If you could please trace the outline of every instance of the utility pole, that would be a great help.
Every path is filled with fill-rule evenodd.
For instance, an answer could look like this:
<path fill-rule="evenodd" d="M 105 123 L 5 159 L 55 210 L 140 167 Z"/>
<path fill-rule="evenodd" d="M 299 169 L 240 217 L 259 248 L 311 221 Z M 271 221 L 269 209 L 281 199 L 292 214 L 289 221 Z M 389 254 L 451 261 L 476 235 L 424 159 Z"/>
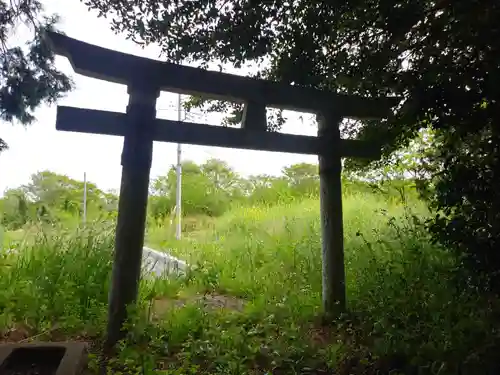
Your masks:
<path fill-rule="evenodd" d="M 87 209 L 87 183 L 86 172 L 84 172 L 84 182 L 83 201 L 83 225 L 87 224 L 86 223 Z"/>
<path fill-rule="evenodd" d="M 177 153 L 176 184 L 176 239 L 179 240 L 181 239 L 181 197 L 182 193 L 181 184 L 182 175 L 181 164 L 181 160 L 182 152 L 181 145 L 180 142 L 177 146 Z M 182 121 L 181 113 L 182 109 L 181 102 L 181 94 L 178 94 L 177 113 L 178 111 L 178 121 Z"/>

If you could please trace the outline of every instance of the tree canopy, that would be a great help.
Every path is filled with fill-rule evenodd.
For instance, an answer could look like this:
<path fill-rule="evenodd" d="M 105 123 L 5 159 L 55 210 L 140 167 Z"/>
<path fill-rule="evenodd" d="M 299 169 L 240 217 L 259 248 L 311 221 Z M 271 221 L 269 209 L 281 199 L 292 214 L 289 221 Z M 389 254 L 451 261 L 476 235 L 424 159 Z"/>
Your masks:
<path fill-rule="evenodd" d="M 259 2 L 237 1 L 81 0 L 91 9 L 110 19 L 113 31 L 124 33 L 139 45 L 154 43 L 161 47 L 165 58 L 172 61 L 196 61 L 204 67 L 211 63 L 230 64 L 238 68 L 250 62 L 254 67 L 250 75 L 290 84 L 369 96 L 397 95 L 402 98 L 401 104 L 390 117 L 381 121 L 348 122 L 343 125 L 345 135 L 382 143 L 387 162 L 393 160 L 391 153 L 410 144 L 423 128 L 432 129 L 434 151 L 430 154 L 427 173 L 434 189 L 430 201 L 438 215 L 429 227 L 438 240 L 467 254 L 474 267 L 500 277 L 500 258 L 496 249 L 500 244 L 500 195 L 498 191 L 500 134 L 498 130 L 500 89 L 500 29 L 496 26 L 500 13 L 500 4 L 492 0 L 483 1 L 480 6 L 474 1 L 425 0 L 409 1 L 368 0 L 327 2 L 298 0 Z M 1 119 L 8 122 L 17 121 L 25 125 L 34 121 L 34 111 L 42 103 L 52 103 L 71 88 L 71 81 L 55 68 L 53 54 L 44 42 L 43 31 L 56 26 L 57 16 L 44 14 L 40 0 L 0 1 L 2 64 L 0 86 Z M 30 28 L 33 37 L 24 45 L 9 45 L 10 38 L 21 23 Z M 236 110 L 228 122 L 237 124 L 241 119 L 241 108 L 234 104 L 210 101 L 209 108 Z M 283 122 L 282 113 L 274 112 L 270 127 L 279 127 Z M 207 104 L 204 98 L 193 98 L 191 106 Z M 350 161 L 347 167 L 360 168 L 364 165 Z M 8 146 L 4 140 L 0 140 L 0 151 Z"/>
<path fill-rule="evenodd" d="M 390 117 L 382 121 L 351 122 L 345 125 L 344 134 L 383 143 L 385 156 L 409 143 L 423 127 L 434 130 L 436 149 L 432 174 L 435 188 L 432 203 L 438 214 L 431 228 L 439 240 L 469 254 L 469 258 L 475 266 L 493 271 L 500 269 L 500 261 L 496 249 L 500 244 L 500 225 L 498 181 L 500 137 L 498 133 L 500 88 L 500 28 L 496 25 L 500 15 L 500 5 L 497 1 L 487 0 L 479 4 L 475 1 L 424 0 L 410 1 L 367 0 L 322 2 L 306 0 L 253 2 L 240 0 L 229 2 L 214 1 L 102 0 L 82 0 L 88 7 L 111 19 L 113 30 L 124 33 L 138 44 L 154 43 L 161 46 L 165 58 L 172 61 L 193 60 L 205 65 L 210 62 L 227 63 L 237 67 L 250 63 L 257 67 L 253 75 L 291 84 L 370 96 L 394 94 L 403 98 L 402 103 Z"/>
<path fill-rule="evenodd" d="M 498 69 L 497 51 L 491 45 L 500 32 L 494 27 L 499 11 L 497 3 L 489 0 L 480 7 L 473 1 L 413 1 L 397 2 L 382 0 L 320 2 L 314 1 L 283 1 L 261 2 L 236 1 L 223 3 L 218 1 L 171 1 L 85 0 L 85 4 L 111 19 L 113 30 L 123 32 L 139 44 L 157 43 L 161 46 L 165 56 L 168 60 L 189 59 L 205 63 L 219 61 L 237 66 L 250 62 L 260 63 L 256 75 L 296 85 L 309 86 L 372 96 L 392 93 L 404 97 L 404 103 L 394 116 L 386 122 L 369 122 L 363 128 L 362 136 L 383 140 L 390 149 L 409 138 L 425 124 L 437 128 L 455 127 L 464 133 L 475 132 L 485 121 L 472 121 L 474 125 L 460 126 L 466 118 L 483 120 L 489 113 L 481 106 L 487 96 L 494 100 L 498 95 L 497 86 L 485 82 L 495 82 Z"/>
<path fill-rule="evenodd" d="M 8 122 L 17 121 L 24 125 L 32 123 L 35 118 L 34 111 L 43 103 L 53 103 L 72 88 L 71 80 L 54 67 L 54 55 L 45 42 L 43 36 L 45 30 L 54 28 L 58 20 L 56 15 L 45 16 L 40 0 L 18 0 L 8 1 L 0 0 L 0 49 L 1 53 L 0 72 L 0 120 Z M 20 26 L 28 27 L 32 34 L 32 38 L 23 45 L 11 45 L 11 41 Z M 0 152 L 8 147 L 5 140 L 0 139 Z"/>
<path fill-rule="evenodd" d="M 84 182 L 48 171 L 40 171 L 32 175 L 29 182 L 14 189 L 10 189 L 5 192 L 4 198 L 0 199 L 2 211 L 0 223 L 9 228 L 17 229 L 29 222 L 41 221 L 51 223 L 74 218 L 79 221 L 83 211 Z M 94 183 L 86 182 L 87 210 L 90 219 L 107 217 L 117 209 L 118 199 L 116 195 L 100 190 Z"/>

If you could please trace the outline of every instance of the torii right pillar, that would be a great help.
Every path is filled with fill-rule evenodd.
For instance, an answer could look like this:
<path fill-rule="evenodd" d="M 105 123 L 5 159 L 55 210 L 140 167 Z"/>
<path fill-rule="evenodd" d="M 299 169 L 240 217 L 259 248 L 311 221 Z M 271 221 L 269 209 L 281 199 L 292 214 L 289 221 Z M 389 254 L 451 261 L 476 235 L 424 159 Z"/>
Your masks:
<path fill-rule="evenodd" d="M 337 317 L 346 310 L 346 296 L 344 252 L 343 224 L 341 175 L 342 169 L 341 161 L 340 132 L 339 128 L 342 118 L 330 111 L 321 113 L 317 116 L 318 128 L 318 135 L 322 145 L 321 152 L 318 156 L 319 162 L 320 188 L 320 213 L 322 241 L 322 293 L 323 311 L 327 320 Z"/>

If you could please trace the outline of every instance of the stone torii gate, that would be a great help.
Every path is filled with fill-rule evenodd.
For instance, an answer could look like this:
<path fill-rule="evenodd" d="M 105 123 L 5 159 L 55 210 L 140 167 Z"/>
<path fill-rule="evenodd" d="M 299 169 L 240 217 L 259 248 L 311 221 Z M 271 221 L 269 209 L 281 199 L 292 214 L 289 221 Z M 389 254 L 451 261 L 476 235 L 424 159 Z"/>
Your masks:
<path fill-rule="evenodd" d="M 49 31 L 46 36 L 55 53 L 67 57 L 76 73 L 128 86 L 129 102 L 125 114 L 105 111 L 58 106 L 56 126 L 58 130 L 121 136 L 125 138 L 121 157 L 122 174 L 109 305 L 109 316 L 106 347 L 112 348 L 123 335 L 122 326 L 127 316 L 126 307 L 137 299 L 145 225 L 153 141 L 172 142 L 223 147 L 319 155 L 322 244 L 322 280 L 323 308 L 326 315 L 334 315 L 346 309 L 341 184 L 341 157 L 380 158 L 380 150 L 377 146 L 360 141 L 341 139 L 339 125 L 343 118 L 369 119 L 386 117 L 398 100 L 394 98 L 362 98 L 211 71 L 163 62 L 122 53 L 92 45 Z M 155 105 L 161 91 L 200 96 L 245 104 L 242 128 L 226 128 L 194 123 L 157 119 Z M 267 131 L 266 107 L 314 113 L 318 115 L 318 136 L 294 135 Z"/>

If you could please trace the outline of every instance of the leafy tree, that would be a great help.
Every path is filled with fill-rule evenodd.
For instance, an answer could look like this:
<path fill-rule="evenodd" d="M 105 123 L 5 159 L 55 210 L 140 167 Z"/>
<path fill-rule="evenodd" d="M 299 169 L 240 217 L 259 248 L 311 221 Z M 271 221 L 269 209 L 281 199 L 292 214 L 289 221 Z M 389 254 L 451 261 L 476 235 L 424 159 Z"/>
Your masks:
<path fill-rule="evenodd" d="M 232 64 L 237 67 L 249 62 L 256 63 L 257 69 L 254 75 L 297 85 L 335 90 L 346 93 L 374 96 L 394 94 L 403 98 L 397 110 L 385 121 L 348 122 L 345 127 L 346 134 L 381 143 L 385 156 L 409 143 L 423 126 L 433 129 L 440 139 L 435 159 L 438 170 L 432 176 L 435 184 L 434 207 L 442 213 L 433 225 L 436 238 L 461 252 L 465 252 L 475 268 L 493 274 L 500 269 L 500 258 L 496 255 L 500 246 L 500 192 L 496 189 L 500 167 L 498 148 L 500 137 L 498 133 L 500 93 L 500 29 L 497 25 L 500 14 L 500 2 L 491 0 L 479 2 L 472 0 L 452 1 L 434 0 L 404 1 L 373 0 L 322 2 L 300 0 L 291 2 L 251 2 L 240 0 L 223 3 L 216 1 L 173 1 L 83 0 L 89 7 L 112 19 L 112 28 L 117 32 L 124 32 L 139 44 L 158 43 L 168 60 L 197 60 L 204 64 L 215 61 Z"/>
<path fill-rule="evenodd" d="M 200 166 L 191 161 L 184 161 L 182 164 L 182 210 L 184 215 L 197 214 L 205 214 L 211 216 L 217 216 L 226 211 L 229 206 L 237 178 L 235 172 L 224 163 L 215 159 L 210 159 L 204 164 Z M 150 213 L 157 219 L 161 219 L 170 216 L 175 204 L 177 175 L 176 177 L 176 167 L 172 166 L 166 176 L 161 176 L 152 181 L 151 190 L 153 197 L 150 201 Z"/>
<path fill-rule="evenodd" d="M 101 192 L 102 195 L 101 200 L 102 198 L 101 208 L 105 210 L 110 212 L 117 211 L 118 209 L 118 192 L 109 191 L 107 192 Z"/>
<path fill-rule="evenodd" d="M 225 162 L 215 159 L 209 159 L 205 163 L 198 165 L 190 161 L 184 161 L 182 168 L 182 207 L 183 215 L 205 214 L 211 216 L 218 216 L 225 212 L 234 204 L 273 204 L 290 202 L 292 199 L 317 194 L 319 186 L 318 181 L 317 166 L 305 163 L 293 165 L 283 169 L 284 176 L 278 177 L 266 175 L 251 176 L 247 178 L 242 178 Z M 172 215 L 175 206 L 176 188 L 176 168 L 172 166 L 166 176 L 158 176 L 151 184 L 151 195 L 149 203 L 150 215 L 156 220 L 163 220 Z"/>
<path fill-rule="evenodd" d="M 163 223 L 165 219 L 169 217 L 173 214 L 173 210 L 175 203 L 171 198 L 167 196 L 157 195 L 153 195 L 149 197 L 148 206 L 149 215 L 156 223 L 161 224 Z"/>
<path fill-rule="evenodd" d="M 293 195 L 287 179 L 282 176 L 278 177 L 262 174 L 264 175 L 250 176 L 249 180 L 253 188 L 248 200 L 254 204 L 267 204 L 269 205 L 283 203 L 288 203 L 293 199 Z"/>
<path fill-rule="evenodd" d="M 17 229 L 25 225 L 30 220 L 29 203 L 23 191 L 16 189 L 11 189 L 6 191 L 2 200 L 2 225 L 9 229 Z"/>
<path fill-rule="evenodd" d="M 442 168 L 437 157 L 437 147 L 439 144 L 439 139 L 431 129 L 423 128 L 418 133 L 416 137 L 406 146 L 381 159 L 361 168 L 353 168 L 348 164 L 347 176 L 351 179 L 361 180 L 369 183 L 376 191 L 380 191 L 390 195 L 400 195 L 400 189 L 406 189 L 405 194 L 409 194 L 416 195 L 418 190 L 420 197 L 427 198 L 431 197 L 434 192 L 433 175 Z"/>
<path fill-rule="evenodd" d="M 42 171 L 32 175 L 29 183 L 20 187 L 19 190 L 23 192 L 25 197 L 33 204 L 39 206 L 41 211 L 46 212 L 54 212 L 67 213 L 72 216 L 80 216 L 83 211 L 84 182 L 72 179 L 67 176 L 48 171 Z M 88 215 L 98 216 L 102 212 L 114 210 L 116 207 L 117 198 L 110 194 L 98 189 L 96 185 L 88 181 L 86 185 L 87 191 L 87 209 Z"/>
<path fill-rule="evenodd" d="M 217 159 L 211 158 L 204 163 L 200 168 L 202 173 L 213 183 L 214 191 L 218 192 L 223 191 L 231 197 L 235 194 L 239 194 L 238 190 L 239 188 L 238 183 L 239 177 L 229 165 L 225 162 Z"/>
<path fill-rule="evenodd" d="M 290 187 L 297 196 L 319 196 L 319 176 L 318 165 L 306 163 L 298 163 L 284 168 L 282 172 L 285 178 L 288 180 Z"/>
<path fill-rule="evenodd" d="M 53 103 L 71 89 L 71 80 L 54 67 L 54 55 L 48 47 L 43 37 L 44 30 L 53 29 L 58 19 L 55 15 L 49 16 L 44 15 L 41 2 L 34 0 L 20 0 L 6 1 L 0 0 L 0 48 L 1 52 L 0 71 L 0 119 L 9 122 L 16 120 L 26 126 L 34 121 L 34 110 L 43 103 Z M 33 37 L 24 45 L 10 45 L 9 40 L 21 24 L 31 29 Z M 0 152 L 6 149 L 7 145 L 4 140 L 0 139 Z"/>
<path fill-rule="evenodd" d="M 84 182 L 72 179 L 67 176 L 48 171 L 43 171 L 32 174 L 30 182 L 15 189 L 6 190 L 2 201 L 3 209 L 2 224 L 10 228 L 16 229 L 30 222 L 42 221 L 51 223 L 61 221 L 65 222 L 79 220 L 83 211 L 83 200 Z M 110 192 L 104 192 L 91 182 L 87 182 L 87 216 L 90 220 L 112 215 L 117 209 L 118 196 Z"/>
<path fill-rule="evenodd" d="M 472 275 L 474 281 L 486 281 L 485 286 L 500 291 L 500 214 L 500 193 L 498 189 L 500 185 L 500 137 L 491 127 L 487 127 L 482 131 L 464 136 L 455 135 L 453 144 L 449 136 L 444 149 L 440 151 L 444 164 L 443 171 L 436 183 L 435 192 L 432 203 L 439 213 L 430 226 L 432 233 L 443 243 L 466 255 L 464 262 L 477 272 Z"/>
<path fill-rule="evenodd" d="M 416 137 L 410 141 L 408 145 L 394 152 L 381 160 L 371 163 L 368 168 L 358 169 L 349 169 L 348 174 L 371 181 L 382 180 L 407 179 L 418 181 L 430 181 L 434 170 L 437 167 L 435 159 L 436 149 L 438 142 L 434 133 L 431 129 L 423 128 L 418 132 Z"/>

